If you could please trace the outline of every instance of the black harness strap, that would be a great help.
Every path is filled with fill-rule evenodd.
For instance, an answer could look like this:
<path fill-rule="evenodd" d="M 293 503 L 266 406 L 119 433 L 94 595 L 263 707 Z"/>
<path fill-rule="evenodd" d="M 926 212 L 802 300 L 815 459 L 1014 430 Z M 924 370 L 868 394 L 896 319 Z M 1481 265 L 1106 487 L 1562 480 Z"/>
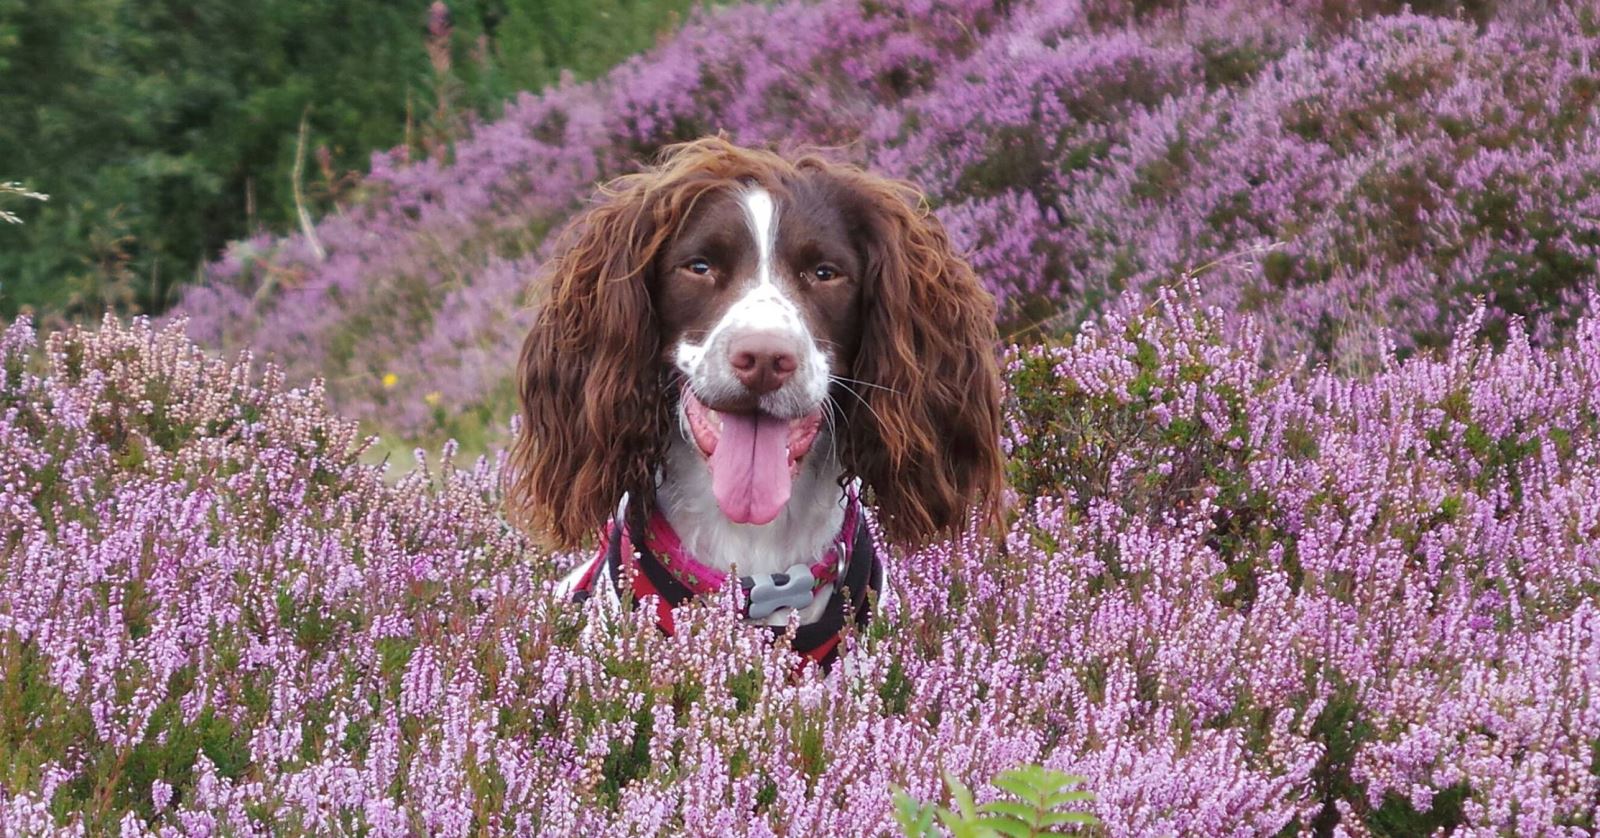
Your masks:
<path fill-rule="evenodd" d="M 834 583 L 834 589 L 821 615 L 816 621 L 798 627 L 790 647 L 795 651 L 804 655 L 821 647 L 842 633 L 846 626 L 846 614 L 859 627 L 870 623 L 872 611 L 869 595 L 882 590 L 883 566 L 873 545 L 864 517 L 857 521 L 857 529 L 845 576 Z M 637 566 L 660 596 L 673 608 L 694 597 L 694 592 L 681 582 L 638 540 L 630 538 L 629 542 L 638 556 Z M 620 523 L 612 529 L 602 568 L 596 572 L 608 574 L 619 595 L 623 593 L 622 555 L 622 531 Z M 599 580 L 590 580 L 589 584 L 574 593 L 573 600 L 581 602 L 589 597 Z M 787 627 L 767 626 L 775 638 L 785 635 Z M 837 656 L 836 646 L 820 662 L 827 667 Z"/>
<path fill-rule="evenodd" d="M 846 606 L 848 602 L 851 617 L 858 626 L 865 626 L 872 618 L 868 600 L 869 592 L 881 591 L 883 571 L 864 519 L 857 521 L 857 530 L 845 577 L 835 582 L 834 590 L 819 620 L 798 627 L 791 647 L 803 654 L 819 647 L 844 630 L 846 623 Z M 770 626 L 775 636 L 781 636 L 787 630 L 781 627 Z M 823 663 L 830 663 L 837 654 L 835 649 Z"/>

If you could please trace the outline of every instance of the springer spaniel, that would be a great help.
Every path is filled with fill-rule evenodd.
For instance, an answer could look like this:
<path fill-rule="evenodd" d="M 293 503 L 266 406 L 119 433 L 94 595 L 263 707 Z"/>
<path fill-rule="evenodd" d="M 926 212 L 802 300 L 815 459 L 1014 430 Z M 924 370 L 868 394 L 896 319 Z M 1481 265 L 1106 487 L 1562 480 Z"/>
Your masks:
<path fill-rule="evenodd" d="M 620 178 L 602 189 L 603 200 L 570 228 L 548 275 L 519 363 L 522 430 L 512 454 L 507 506 L 516 522 L 571 548 L 603 524 L 600 555 L 576 569 L 564 584 L 581 598 L 603 578 L 610 588 L 658 595 L 659 623 L 671 633 L 671 607 L 689 596 L 716 590 L 737 567 L 752 622 L 782 627 L 798 612 L 796 648 L 816 660 L 830 660 L 846 619 L 866 620 L 883 571 L 865 527 L 859 491 L 869 490 L 883 534 L 911 547 L 996 517 L 1003 481 L 994 303 L 913 188 L 813 156 L 791 159 L 709 138 L 672 147 L 655 168 Z"/>

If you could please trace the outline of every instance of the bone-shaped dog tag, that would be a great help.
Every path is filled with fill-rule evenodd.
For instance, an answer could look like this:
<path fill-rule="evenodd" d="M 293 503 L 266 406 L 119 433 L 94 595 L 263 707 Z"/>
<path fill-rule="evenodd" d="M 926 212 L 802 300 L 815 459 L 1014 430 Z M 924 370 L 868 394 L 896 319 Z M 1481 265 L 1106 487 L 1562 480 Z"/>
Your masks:
<path fill-rule="evenodd" d="M 741 586 L 745 588 L 747 596 L 747 612 L 750 619 L 764 619 L 783 607 L 801 608 L 811 603 L 813 597 L 814 581 L 808 566 L 798 564 L 789 568 L 786 573 L 764 574 L 741 578 Z"/>

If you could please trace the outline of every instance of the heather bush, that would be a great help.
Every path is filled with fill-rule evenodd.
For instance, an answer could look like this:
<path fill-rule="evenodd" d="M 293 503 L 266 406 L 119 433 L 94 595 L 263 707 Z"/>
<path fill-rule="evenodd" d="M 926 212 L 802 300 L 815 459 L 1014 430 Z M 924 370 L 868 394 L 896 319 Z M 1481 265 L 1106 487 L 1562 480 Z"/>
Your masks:
<path fill-rule="evenodd" d="M 25 321 L 6 330 L 0 356 L 0 811 L 13 830 L 276 833 L 881 834 L 898 830 L 893 791 L 957 812 L 943 775 L 972 790 L 974 812 L 1012 798 L 986 781 L 1022 764 L 1080 776 L 1107 834 L 1418 834 L 1436 829 L 1580 834 L 1595 828 L 1600 655 L 1600 319 L 1577 317 L 1565 346 L 1539 349 L 1514 319 L 1500 349 L 1483 339 L 1480 309 L 1437 357 L 1381 357 L 1369 380 L 1264 368 L 1261 329 L 1202 306 L 1203 282 L 1147 300 L 1132 296 L 1072 340 L 1010 351 L 1007 439 L 1019 491 L 1007 533 L 890 555 L 896 577 L 879 616 L 830 672 L 796 669 L 796 657 L 739 624 L 722 602 L 688 609 L 668 639 L 639 612 L 557 602 L 550 581 L 576 557 L 545 555 L 508 528 L 497 511 L 495 461 L 455 468 L 451 446 L 397 483 L 363 462 L 356 424 L 328 413 L 318 386 L 291 389 L 277 370 L 209 358 L 172 327 L 116 324 L 37 337 Z"/>
<path fill-rule="evenodd" d="M 1105 834 L 1590 834 L 1600 798 L 1600 355 L 1593 66 L 1600 22 L 1581 5 L 1325 3 L 992 3 L 976 0 L 824 1 L 726 8 L 599 79 L 523 96 L 441 156 L 374 155 L 365 203 L 325 219 L 308 235 L 239 241 L 182 304 L 190 320 L 37 334 L 19 321 L 0 342 L 0 818 L 21 831 L 851 835 L 1045 827 L 1046 816 L 1091 813 Z M 810 142 L 918 184 L 1003 304 L 1010 498 L 1006 530 L 888 554 L 894 576 L 876 619 L 824 673 L 739 625 L 726 601 L 687 608 L 669 639 L 641 611 L 557 602 L 551 581 L 579 556 L 546 554 L 504 524 L 496 487 L 515 349 L 529 322 L 522 295 L 547 256 L 547 237 L 584 205 L 595 181 L 630 169 L 662 144 L 721 129 L 746 142 Z M 416 454 L 421 470 L 398 478 L 371 460 L 401 437 L 452 441 Z M 207 355 L 249 347 L 272 364 Z M 466 466 L 457 441 L 490 454 Z"/>
<path fill-rule="evenodd" d="M 209 347 L 253 348 L 280 360 L 295 377 L 324 376 L 336 406 L 406 439 L 500 438 L 484 421 L 507 413 L 508 376 L 526 317 L 523 292 L 545 258 L 545 237 L 584 205 L 596 181 L 634 169 L 664 144 L 719 130 L 744 143 L 830 146 L 835 154 L 917 183 L 1004 306 L 1007 333 L 1059 336 L 1090 320 L 1130 289 L 1147 297 L 1183 272 L 1200 276 L 1203 300 L 1234 315 L 1256 315 L 1266 361 L 1307 356 L 1349 372 L 1369 372 L 1392 344 L 1398 354 L 1442 346 L 1483 296 L 1485 336 L 1503 341 L 1510 315 L 1522 316 L 1536 345 L 1557 342 L 1594 283 L 1600 231 L 1596 226 L 1594 64 L 1600 23 L 1583 5 L 1429 4 L 1424 15 L 1384 3 L 994 3 L 983 0 L 821 1 L 732 7 L 696 16 L 679 35 L 591 83 L 567 83 L 508 105 L 501 120 L 476 126 L 447 159 L 377 154 L 365 183 L 373 199 L 317 227 L 325 258 L 302 237 L 241 241 L 183 301 L 191 335 Z"/>

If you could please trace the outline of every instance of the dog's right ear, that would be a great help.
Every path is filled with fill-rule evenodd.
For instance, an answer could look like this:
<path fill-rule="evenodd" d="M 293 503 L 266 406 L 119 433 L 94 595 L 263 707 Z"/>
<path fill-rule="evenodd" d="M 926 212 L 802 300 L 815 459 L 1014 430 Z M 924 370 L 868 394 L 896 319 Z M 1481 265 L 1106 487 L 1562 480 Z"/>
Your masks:
<path fill-rule="evenodd" d="M 667 426 L 667 408 L 658 360 L 661 340 L 652 305 L 653 257 L 670 230 L 660 223 L 654 177 L 644 173 L 619 179 L 602 190 L 603 202 L 588 211 L 564 232 L 558 256 L 546 267 L 535 290 L 536 319 L 524 342 L 517 371 L 522 425 L 504 475 L 507 516 L 520 528 L 569 549 L 606 522 L 625 491 L 637 502 L 647 503 Z"/>

